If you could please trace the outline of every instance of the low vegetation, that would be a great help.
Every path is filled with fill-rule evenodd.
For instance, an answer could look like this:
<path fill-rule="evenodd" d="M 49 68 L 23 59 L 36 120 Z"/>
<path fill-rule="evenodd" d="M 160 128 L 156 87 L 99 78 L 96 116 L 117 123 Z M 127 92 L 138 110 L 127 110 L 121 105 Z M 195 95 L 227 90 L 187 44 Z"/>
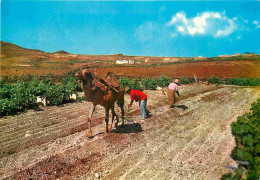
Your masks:
<path fill-rule="evenodd" d="M 165 87 L 168 86 L 171 81 L 172 80 L 168 77 L 166 76 L 160 76 L 160 77 L 156 79 L 157 85 L 161 87 Z"/>
<path fill-rule="evenodd" d="M 248 161 L 249 165 L 244 167 L 240 165 L 233 175 L 232 173 L 223 175 L 222 180 L 235 180 L 246 179 L 250 180 L 259 179 L 260 175 L 260 99 L 258 99 L 257 102 L 253 103 L 251 107 L 252 112 L 243 115 L 237 118 L 237 122 L 234 122 L 231 124 L 232 128 L 232 134 L 235 136 L 236 146 L 232 152 L 231 156 L 235 160 Z"/>
<path fill-rule="evenodd" d="M 171 81 L 171 80 L 169 77 L 165 76 L 161 76 L 157 78 L 144 78 L 139 82 L 138 80 L 134 79 L 124 78 L 120 78 L 119 80 L 123 88 L 124 88 L 128 87 L 132 89 L 143 90 L 155 90 L 157 86 L 161 87 L 165 87 L 168 86 Z M 179 83 L 182 84 L 187 84 L 192 83 L 191 79 L 183 78 L 179 78 Z"/>
<path fill-rule="evenodd" d="M 119 80 L 121 85 L 124 89 L 127 87 L 131 88 L 132 89 L 133 89 L 142 90 L 140 91 L 144 90 L 140 83 L 141 82 L 137 82 L 139 81 L 135 79 L 124 78 L 120 78 Z"/>
<path fill-rule="evenodd" d="M 37 108 L 36 96 L 46 97 L 48 105 L 59 105 L 68 102 L 71 94 L 77 92 L 82 91 L 81 85 L 76 81 L 74 76 L 76 71 L 78 71 L 78 68 L 61 76 L 50 74 L 45 75 L 41 76 L 33 75 L 21 75 L 7 76 L 1 77 L 0 86 L 1 84 L 0 95 L 0 110 L 1 116 L 6 115 L 16 114 L 18 112 L 24 111 L 31 108 Z M 157 86 L 162 87 L 166 87 L 171 81 L 170 77 L 165 76 L 161 76 L 157 78 L 144 78 L 140 80 L 134 79 L 130 79 L 126 77 L 119 78 L 119 80 L 123 88 L 129 87 L 129 88 L 143 91 L 144 90 L 155 90 Z M 249 78 L 239 78 L 221 79 L 215 76 L 214 76 L 207 81 L 212 84 L 225 84 L 229 85 L 250 86 L 260 86 L 260 78 L 255 79 Z M 180 84 L 188 84 L 192 83 L 192 79 L 182 77 L 178 79 Z"/>
<path fill-rule="evenodd" d="M 149 78 L 145 78 L 141 80 L 141 84 L 144 89 L 149 90 L 155 90 L 157 86 L 157 84 L 156 80 Z"/>
<path fill-rule="evenodd" d="M 191 78 L 186 78 L 182 77 L 180 78 L 179 79 L 179 84 L 191 84 L 193 82 Z"/>
<path fill-rule="evenodd" d="M 70 77 L 68 76 L 61 76 L 52 74 L 40 75 L 36 75 L 25 74 L 21 75 L 13 75 L 5 76 L 1 76 L 1 81 L 6 84 L 12 83 L 23 82 L 29 82 L 34 80 L 38 80 L 42 81 L 46 79 L 50 79 L 54 82 L 60 82 L 62 78 L 66 77 Z"/>
<path fill-rule="evenodd" d="M 215 76 L 211 77 L 213 78 L 208 79 L 208 82 L 212 84 L 223 84 L 230 85 L 247 86 L 260 86 L 260 78 L 255 78 L 257 79 L 251 78 L 233 78 L 225 79 L 221 79 Z"/>
<path fill-rule="evenodd" d="M 61 80 L 62 84 L 53 83 L 52 80 L 47 78 L 47 79 L 41 81 L 36 79 L 29 82 L 18 82 L 14 84 L 7 84 L 2 81 L 1 80 L 0 99 L 0 110 L 1 116 L 6 115 L 16 114 L 18 112 L 24 111 L 31 108 L 37 108 L 38 106 L 36 102 L 36 96 L 46 97 L 47 101 L 49 105 L 59 105 L 65 103 L 69 100 L 71 94 L 76 93 L 79 91 L 82 91 L 80 84 L 76 83 L 75 78 L 64 78 Z"/>

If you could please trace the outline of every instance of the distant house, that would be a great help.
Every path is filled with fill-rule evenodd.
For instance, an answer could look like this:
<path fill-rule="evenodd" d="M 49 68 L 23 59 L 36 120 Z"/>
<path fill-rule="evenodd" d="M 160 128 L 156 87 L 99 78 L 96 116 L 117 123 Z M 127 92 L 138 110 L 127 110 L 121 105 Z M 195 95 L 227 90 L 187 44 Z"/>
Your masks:
<path fill-rule="evenodd" d="M 127 60 L 116 60 L 116 64 L 128 64 L 130 62 Z"/>
<path fill-rule="evenodd" d="M 164 62 L 168 62 L 172 59 L 171 58 L 167 57 L 163 59 Z"/>
<path fill-rule="evenodd" d="M 235 53 L 235 56 L 240 56 L 242 54 L 238 53 Z"/>
<path fill-rule="evenodd" d="M 129 64 L 127 63 L 131 64 L 135 64 L 135 60 L 116 60 L 116 64 Z"/>
<path fill-rule="evenodd" d="M 129 62 L 128 60 L 129 64 L 135 64 L 135 60 L 129 60 Z"/>
<path fill-rule="evenodd" d="M 219 55 L 219 57 L 232 57 L 232 55 Z"/>
<path fill-rule="evenodd" d="M 206 59 L 206 58 L 202 56 L 199 56 L 194 58 L 196 60 L 202 60 Z"/>
<path fill-rule="evenodd" d="M 149 58 L 145 58 L 145 60 L 144 60 L 146 63 L 151 61 L 150 60 Z"/>

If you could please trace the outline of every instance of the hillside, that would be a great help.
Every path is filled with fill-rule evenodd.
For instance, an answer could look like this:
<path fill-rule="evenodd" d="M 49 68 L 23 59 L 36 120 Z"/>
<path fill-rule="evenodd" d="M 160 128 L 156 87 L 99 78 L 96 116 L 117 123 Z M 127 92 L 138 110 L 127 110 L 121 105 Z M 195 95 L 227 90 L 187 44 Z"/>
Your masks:
<path fill-rule="evenodd" d="M 146 77 L 153 77 L 162 75 L 166 75 L 173 78 L 176 77 L 193 77 L 195 73 L 198 78 L 208 78 L 214 75 L 225 78 L 234 77 L 248 77 L 253 78 L 260 77 L 260 55 L 248 54 L 236 56 L 204 58 L 204 57 L 190 58 L 186 57 L 162 57 L 140 56 L 130 56 L 121 54 L 107 55 L 91 55 L 71 54 L 63 50 L 53 53 L 49 53 L 38 50 L 24 48 L 11 43 L 1 41 L 1 76 L 10 75 L 19 75 L 24 74 L 41 75 L 50 73 L 60 75 L 87 64 L 91 66 L 95 66 L 101 74 L 113 71 L 121 75 L 127 76 Z M 120 65 L 116 64 L 116 60 L 134 60 L 135 64 L 128 64 Z M 156 66 L 157 71 L 153 71 Z"/>
<path fill-rule="evenodd" d="M 12 43 L 8 43 L 8 42 L 1 41 L 1 58 L 6 59 L 4 58 L 13 57 L 22 56 L 34 54 L 36 53 L 37 54 L 42 54 L 46 52 L 44 52 L 39 50 L 31 49 L 27 49 L 19 46 Z"/>
<path fill-rule="evenodd" d="M 57 54 L 71 54 L 63 50 L 62 50 L 60 51 L 54 52 Z"/>

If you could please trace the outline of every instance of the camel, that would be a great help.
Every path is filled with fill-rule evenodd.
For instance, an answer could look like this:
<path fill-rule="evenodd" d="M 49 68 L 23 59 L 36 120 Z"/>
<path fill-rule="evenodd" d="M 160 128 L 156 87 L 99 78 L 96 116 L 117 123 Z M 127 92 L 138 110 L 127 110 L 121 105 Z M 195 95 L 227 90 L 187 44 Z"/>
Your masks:
<path fill-rule="evenodd" d="M 115 102 L 118 102 L 117 103 L 121 109 L 122 119 L 122 127 L 124 127 L 124 91 L 114 73 L 108 73 L 106 77 L 102 79 L 97 79 L 94 75 L 94 69 L 91 68 L 87 66 L 83 66 L 81 70 L 75 74 L 75 75 L 79 81 L 80 80 L 83 88 L 84 94 L 85 97 L 87 101 L 91 102 L 91 107 L 89 112 L 88 121 L 88 125 L 89 129 L 87 135 L 88 138 L 93 137 L 92 135 L 91 124 L 91 119 L 93 114 L 95 110 L 96 105 L 100 105 L 104 107 L 106 115 L 105 116 L 106 128 L 105 132 L 108 133 L 112 130 L 113 121 L 115 116 L 117 120 L 115 124 L 116 128 L 117 127 L 118 123 L 118 117 L 114 109 Z M 109 127 L 108 128 L 109 116 L 109 112 L 111 108 L 112 114 L 112 121 Z"/>

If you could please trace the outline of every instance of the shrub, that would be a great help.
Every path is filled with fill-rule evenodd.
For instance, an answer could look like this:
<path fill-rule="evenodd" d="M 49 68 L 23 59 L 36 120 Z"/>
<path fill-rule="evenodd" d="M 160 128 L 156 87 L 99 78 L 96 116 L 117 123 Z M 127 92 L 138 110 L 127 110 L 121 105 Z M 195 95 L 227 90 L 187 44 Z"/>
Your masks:
<path fill-rule="evenodd" d="M 120 78 L 119 81 L 121 85 L 124 89 L 130 85 L 130 82 L 131 80 L 127 78 Z"/>
<path fill-rule="evenodd" d="M 53 105 L 58 105 L 63 103 L 65 98 L 64 95 L 64 86 L 60 85 L 52 85 L 54 86 L 49 86 L 45 94 L 46 98 L 52 106 Z"/>
<path fill-rule="evenodd" d="M 222 84 L 222 82 L 218 77 L 214 76 L 212 78 L 208 79 L 208 82 L 212 84 Z"/>
<path fill-rule="evenodd" d="M 30 108 L 34 108 L 37 107 L 35 93 L 34 95 L 35 91 L 30 85 L 29 87 L 29 83 L 21 82 L 20 82 L 15 85 L 16 86 L 6 85 L 2 88 L 1 87 L 1 92 L 0 109 L 1 115 L 7 115 L 14 114 L 19 111 L 23 111 Z"/>
<path fill-rule="evenodd" d="M 1 86 L 0 91 L 0 99 L 10 98 L 11 96 L 11 88 L 13 88 L 9 85 L 7 85 L 3 84 L 5 85 Z"/>
<path fill-rule="evenodd" d="M 31 87 L 29 83 L 25 82 L 19 82 L 18 84 L 11 89 L 12 94 L 11 95 L 11 101 L 15 104 L 16 108 L 20 111 L 22 111 L 29 108 L 33 108 L 33 107 L 37 106 L 36 101 L 35 92 L 34 88 Z"/>
<path fill-rule="evenodd" d="M 144 79 L 143 80 L 142 78 L 141 83 L 144 89 L 149 90 L 155 90 L 157 86 L 157 82 L 153 79 L 147 78 Z"/>
<path fill-rule="evenodd" d="M 68 84 L 64 85 L 57 85 L 59 84 L 53 85 L 48 87 L 45 94 L 47 100 L 49 101 L 50 105 L 59 105 L 65 103 L 69 98 L 71 94 L 76 93 L 77 95 L 76 88 L 75 84 L 68 82 Z"/>
<path fill-rule="evenodd" d="M 208 79 L 209 82 L 213 84 L 225 84 L 230 85 L 247 86 L 260 86 L 260 78 L 252 79 L 254 78 L 231 78 L 224 80 L 222 80 L 215 76 L 211 77 L 213 78 Z"/>
<path fill-rule="evenodd" d="M 65 85 L 69 83 L 75 83 L 76 82 L 76 78 L 74 77 L 70 77 L 66 78 L 62 78 L 61 81 L 63 85 Z"/>
<path fill-rule="evenodd" d="M 47 78 L 42 81 L 44 84 L 48 84 L 52 82 L 53 81 L 49 78 Z"/>
<path fill-rule="evenodd" d="M 121 85 L 124 89 L 127 87 L 131 88 L 129 89 L 134 89 L 143 91 L 143 87 L 141 85 L 138 81 L 139 80 L 134 79 L 124 78 L 120 78 L 119 81 Z"/>
<path fill-rule="evenodd" d="M 260 84 L 260 78 L 252 79 L 254 78 L 229 78 L 231 79 L 227 79 L 225 83 L 226 84 L 232 85 L 247 86 L 259 86 Z"/>
<path fill-rule="evenodd" d="M 81 70 L 81 68 L 77 68 L 75 69 L 74 69 L 70 71 L 65 74 L 66 77 L 75 77 L 75 73 Z"/>
<path fill-rule="evenodd" d="M 67 77 L 69 78 L 65 78 L 61 79 L 61 81 L 63 85 L 67 85 L 71 88 L 73 88 L 76 90 L 74 91 L 82 92 L 83 90 L 83 89 L 80 83 L 77 82 L 75 77 Z"/>
<path fill-rule="evenodd" d="M 130 80 L 129 84 L 129 88 L 132 89 L 143 91 L 143 89 L 140 84 L 136 79 L 131 79 L 133 80 Z"/>
<path fill-rule="evenodd" d="M 58 105 L 67 102 L 71 94 L 76 93 L 79 85 L 72 81 L 72 79 L 68 80 L 64 80 L 64 84 L 58 84 L 50 83 L 50 80 L 45 81 L 41 81 L 36 79 L 30 82 L 19 82 L 15 84 L 11 85 L 3 84 L 0 89 L 0 109 L 1 115 L 10 115 L 31 108 L 36 108 L 37 106 L 36 100 L 36 96 L 46 96 L 48 102 L 52 105 Z"/>
<path fill-rule="evenodd" d="M 0 112 L 2 116 L 4 115 L 8 115 L 15 114 L 16 110 L 15 104 L 11 101 L 7 99 L 1 99 L 0 102 Z"/>
<path fill-rule="evenodd" d="M 260 175 L 260 99 L 258 99 L 257 102 L 253 103 L 251 107 L 252 112 L 250 113 L 244 114 L 244 115 L 237 118 L 237 122 L 234 122 L 231 124 L 232 128 L 232 134 L 235 136 L 236 146 L 233 151 L 231 155 L 233 159 L 237 160 L 248 161 L 249 165 L 247 171 L 243 171 L 246 173 L 246 179 L 258 179 Z M 223 179 L 227 179 L 231 177 L 232 178 L 236 176 L 238 172 L 235 172 L 235 174 L 233 177 L 231 174 L 225 175 L 221 178 Z M 240 164 L 240 169 L 242 169 L 241 165 Z"/>
<path fill-rule="evenodd" d="M 188 84 L 192 83 L 192 80 L 187 78 L 182 77 L 180 78 L 179 79 L 179 84 Z"/>
<path fill-rule="evenodd" d="M 47 80 L 48 82 L 48 79 L 52 81 L 53 82 L 59 82 L 63 76 L 56 75 L 52 74 L 40 75 L 33 75 L 25 74 L 23 75 L 15 75 L 5 76 L 1 76 L 1 80 L 5 83 L 17 83 L 18 81 L 23 82 L 30 82 L 34 80 L 38 80 L 42 81 L 43 80 Z"/>
<path fill-rule="evenodd" d="M 158 86 L 163 87 L 165 87 L 169 85 L 171 81 L 169 77 L 165 76 L 160 76 L 160 77 L 156 79 Z"/>

